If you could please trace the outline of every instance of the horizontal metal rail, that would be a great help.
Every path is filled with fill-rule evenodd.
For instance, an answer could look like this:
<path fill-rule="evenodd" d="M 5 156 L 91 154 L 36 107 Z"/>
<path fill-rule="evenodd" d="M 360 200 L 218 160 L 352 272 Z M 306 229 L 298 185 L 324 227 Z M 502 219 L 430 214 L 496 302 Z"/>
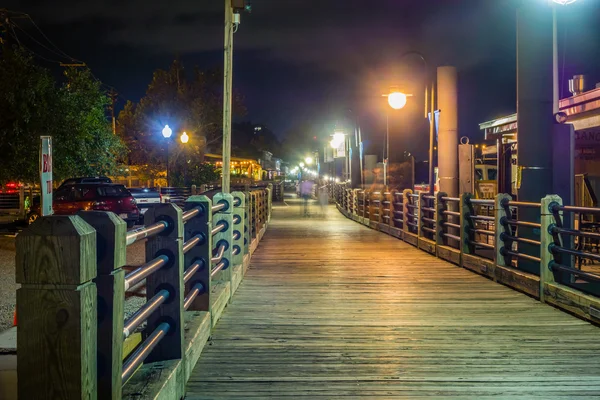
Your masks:
<path fill-rule="evenodd" d="M 531 202 L 515 201 L 507 201 L 506 199 L 502 201 L 501 205 L 505 207 L 507 206 L 512 207 L 523 207 L 540 208 L 542 204 L 538 203 Z"/>
<path fill-rule="evenodd" d="M 395 210 L 394 211 L 395 214 L 399 214 L 404 215 L 404 212 L 403 211 Z"/>
<path fill-rule="evenodd" d="M 446 215 L 460 217 L 460 212 L 450 211 L 445 210 L 441 213 L 444 215 Z"/>
<path fill-rule="evenodd" d="M 421 220 L 428 223 L 432 224 L 436 224 L 436 220 L 431 218 L 423 217 L 421 217 Z"/>
<path fill-rule="evenodd" d="M 382 217 L 382 218 L 387 219 L 391 218 L 389 217 L 391 216 L 385 215 L 383 216 Z"/>
<path fill-rule="evenodd" d="M 435 196 L 431 195 L 423 195 L 423 198 L 426 199 L 431 200 L 435 199 Z"/>
<path fill-rule="evenodd" d="M 391 202 L 387 200 L 382 202 L 384 205 L 388 205 L 392 203 Z"/>
<path fill-rule="evenodd" d="M 515 226 L 525 227 L 532 228 L 541 228 L 541 224 L 539 223 L 512 220 L 503 218 L 504 223 Z"/>
<path fill-rule="evenodd" d="M 494 249 L 494 245 L 486 244 L 488 243 L 477 242 L 472 240 L 468 240 L 468 243 L 472 245 L 481 247 L 487 249 Z"/>
<path fill-rule="evenodd" d="M 577 236 L 585 238 L 600 240 L 600 234 L 592 232 L 588 232 L 563 228 L 560 228 L 556 226 L 552 228 L 552 233 L 555 234 L 563 234 L 573 236 Z"/>
<path fill-rule="evenodd" d="M 409 192 L 408 197 L 418 198 L 419 196 L 418 194 L 414 194 L 410 193 Z"/>
<path fill-rule="evenodd" d="M 555 205 L 553 208 L 553 212 L 563 211 L 584 214 L 600 214 L 600 208 L 581 207 L 575 206 L 565 206 Z"/>
<path fill-rule="evenodd" d="M 182 215 L 182 220 L 184 223 L 193 218 L 201 214 L 202 209 L 199 207 L 195 207 L 195 208 L 185 211 Z"/>
<path fill-rule="evenodd" d="M 410 208 L 414 209 L 418 208 L 418 206 L 414 204 L 407 204 L 407 207 Z"/>
<path fill-rule="evenodd" d="M 462 227 L 458 224 L 447 222 L 442 222 L 442 225 L 448 227 L 458 229 L 459 229 Z"/>
<path fill-rule="evenodd" d="M 472 228 L 468 230 L 473 233 L 490 236 L 495 236 L 495 232 L 493 231 L 486 230 L 480 229 L 472 229 Z"/>
<path fill-rule="evenodd" d="M 405 222 L 401 219 L 394 218 L 394 221 L 400 223 L 404 224 L 403 223 Z"/>
<path fill-rule="evenodd" d="M 237 207 L 241 205 L 241 199 L 239 198 L 234 198 L 233 204 L 235 208 L 236 207 Z"/>
<path fill-rule="evenodd" d="M 234 246 L 234 249 L 232 251 L 232 255 L 234 256 L 239 254 L 240 252 L 240 248 L 238 246 Z"/>
<path fill-rule="evenodd" d="M 211 235 L 213 236 L 222 231 L 226 228 L 227 225 L 224 223 L 218 223 L 211 231 Z"/>
<path fill-rule="evenodd" d="M 514 242 L 532 245 L 536 246 L 540 246 L 542 242 L 534 240 L 509 235 L 505 233 L 502 233 L 500 237 L 504 242 Z"/>
<path fill-rule="evenodd" d="M 441 197 L 442 201 L 453 202 L 459 202 L 460 200 L 460 198 L 446 197 Z"/>
<path fill-rule="evenodd" d="M 560 264 L 552 263 L 550 267 L 551 270 L 556 271 L 554 270 L 567 272 L 580 277 L 588 281 L 600 282 L 600 276 L 592 273 L 582 271 L 571 267 L 565 266 Z"/>
<path fill-rule="evenodd" d="M 131 333 L 144 322 L 145 322 L 152 313 L 157 310 L 159 306 L 165 302 L 170 296 L 168 290 L 161 290 L 141 307 L 124 323 L 123 334 L 123 340 L 130 336 Z"/>
<path fill-rule="evenodd" d="M 541 259 L 538 257 L 532 256 L 525 254 L 516 252 L 509 250 L 504 249 L 501 253 L 502 255 L 506 256 L 506 255 L 526 260 L 536 262 L 541 262 Z"/>
<path fill-rule="evenodd" d="M 128 246 L 142 239 L 150 237 L 160 233 L 165 230 L 168 226 L 167 222 L 163 221 L 159 221 L 147 227 L 143 227 L 133 230 L 127 232 L 126 239 L 126 245 Z"/>
<path fill-rule="evenodd" d="M 213 277 L 224 268 L 226 264 L 225 261 L 222 261 L 214 267 L 211 272 L 211 278 L 215 278 Z"/>
<path fill-rule="evenodd" d="M 240 239 L 241 235 L 241 233 L 239 232 L 235 232 L 233 235 L 233 239 L 236 240 Z"/>
<path fill-rule="evenodd" d="M 233 217 L 233 223 L 235 224 L 239 224 L 241 221 L 241 217 L 236 215 L 236 216 Z"/>
<path fill-rule="evenodd" d="M 150 261 L 142 265 L 138 268 L 131 272 L 126 275 L 124 280 L 125 292 L 129 289 L 134 286 L 153 273 L 157 271 L 165 265 L 166 265 L 169 260 L 167 256 L 161 255 Z"/>
<path fill-rule="evenodd" d="M 185 270 L 184 275 L 184 283 L 188 283 L 189 280 L 204 266 L 204 262 L 201 260 L 194 262 L 190 267 Z"/>
<path fill-rule="evenodd" d="M 128 358 L 123 365 L 122 376 L 122 382 L 125 384 L 150 353 L 168 332 L 170 330 L 170 326 L 167 322 L 163 322 L 153 332 Z"/>
<path fill-rule="evenodd" d="M 435 208 L 427 207 L 422 207 L 421 210 L 434 213 L 436 212 L 436 209 Z"/>
<path fill-rule="evenodd" d="M 417 223 L 409 222 L 411 221 L 406 221 L 406 223 L 407 225 L 418 229 L 418 225 Z"/>
<path fill-rule="evenodd" d="M 446 233 L 442 233 L 443 236 L 460 242 L 461 240 L 460 236 L 457 236 L 452 234 Z"/>
<path fill-rule="evenodd" d="M 434 234 L 436 233 L 436 230 L 428 227 L 423 226 L 420 228 L 424 231 Z"/>
<path fill-rule="evenodd" d="M 219 263 L 223 258 L 225 250 L 225 245 L 223 244 L 221 244 L 218 249 L 217 251 L 217 255 L 211 258 L 211 262 L 214 263 Z"/>
<path fill-rule="evenodd" d="M 199 244 L 203 241 L 203 235 L 199 234 L 193 237 L 183 244 L 183 253 L 185 254 L 194 247 Z"/>
<path fill-rule="evenodd" d="M 202 283 L 198 282 L 193 286 L 188 294 L 184 299 L 184 309 L 187 310 L 193 302 L 198 295 L 204 290 L 204 285 L 203 287 Z"/>
<path fill-rule="evenodd" d="M 213 205 L 211 209 L 213 214 L 218 212 L 224 209 L 226 209 L 225 208 L 227 204 L 225 203 L 218 203 L 220 204 Z"/>
<path fill-rule="evenodd" d="M 473 220 L 485 221 L 494 222 L 495 220 L 495 218 L 491 216 L 472 215 L 468 215 L 469 218 Z"/>
<path fill-rule="evenodd" d="M 551 246 L 551 249 L 553 253 L 562 253 L 571 255 L 583 258 L 592 259 L 590 260 L 600 261 L 600 254 L 596 254 L 584 252 L 577 250 L 568 249 L 566 248 L 554 245 L 555 246 Z"/>
<path fill-rule="evenodd" d="M 399 202 L 395 202 L 393 203 L 395 207 L 402 208 L 403 208 L 403 203 Z"/>
<path fill-rule="evenodd" d="M 494 204 L 494 200 L 492 199 L 468 199 L 468 202 L 472 203 L 470 204 L 488 205 L 492 205 Z"/>

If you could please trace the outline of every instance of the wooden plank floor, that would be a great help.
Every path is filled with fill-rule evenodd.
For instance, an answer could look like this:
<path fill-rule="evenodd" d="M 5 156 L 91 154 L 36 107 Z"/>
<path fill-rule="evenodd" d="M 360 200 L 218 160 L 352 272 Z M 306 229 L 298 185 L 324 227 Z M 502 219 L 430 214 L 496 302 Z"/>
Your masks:
<path fill-rule="evenodd" d="M 347 219 L 330 207 L 325 217 L 302 218 L 296 207 L 276 207 L 271 224 L 251 262 L 251 266 L 232 303 L 226 308 L 187 385 L 187 399 L 264 398 L 336 399 L 341 398 L 434 398 L 441 399 L 528 398 L 551 399 L 600 398 L 600 329 L 487 279 L 431 256 L 387 235 L 371 230 Z"/>

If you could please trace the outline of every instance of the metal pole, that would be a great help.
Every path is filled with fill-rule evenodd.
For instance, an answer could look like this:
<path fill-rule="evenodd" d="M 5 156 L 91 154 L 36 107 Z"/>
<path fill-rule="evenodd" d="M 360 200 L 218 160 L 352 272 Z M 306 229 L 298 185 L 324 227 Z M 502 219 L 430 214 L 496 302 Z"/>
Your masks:
<path fill-rule="evenodd" d="M 559 77 L 558 54 L 558 30 L 557 13 L 556 6 L 553 6 L 553 112 L 555 116 L 559 111 Z"/>
<path fill-rule="evenodd" d="M 386 112 L 386 138 L 384 152 L 384 161 L 383 159 L 384 165 L 384 183 L 383 181 L 384 186 L 387 186 L 388 182 L 388 172 L 389 150 L 389 112 L 390 111 Z"/>
<path fill-rule="evenodd" d="M 166 151 L 167 158 L 166 173 L 167 187 L 170 187 L 169 172 L 169 142 L 170 138 L 167 138 Z"/>
<path fill-rule="evenodd" d="M 435 190 L 433 158 L 434 150 L 434 126 L 435 104 L 435 85 L 432 81 L 431 86 L 430 108 L 429 123 L 429 193 L 433 194 Z"/>
<path fill-rule="evenodd" d="M 231 4 L 231 0 L 225 0 L 225 35 L 224 58 L 224 92 L 223 115 L 223 154 L 222 183 L 222 193 L 230 193 L 231 134 L 232 112 L 232 99 L 233 45 L 233 9 Z"/>

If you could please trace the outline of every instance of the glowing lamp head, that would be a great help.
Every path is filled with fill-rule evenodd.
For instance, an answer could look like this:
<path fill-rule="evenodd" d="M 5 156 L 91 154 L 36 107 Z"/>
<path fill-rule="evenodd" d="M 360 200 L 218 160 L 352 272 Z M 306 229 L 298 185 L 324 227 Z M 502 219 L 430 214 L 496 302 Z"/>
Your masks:
<path fill-rule="evenodd" d="M 388 95 L 388 102 L 391 108 L 398 110 L 404 108 L 407 103 L 407 95 L 403 93 L 399 92 L 393 92 Z"/>
<path fill-rule="evenodd" d="M 165 126 L 162 131 L 162 134 L 164 138 L 170 138 L 172 134 L 172 131 L 169 125 L 165 125 Z"/>
<path fill-rule="evenodd" d="M 578 0 L 553 0 L 554 3 L 561 5 L 568 5 L 573 3 Z"/>
<path fill-rule="evenodd" d="M 313 159 L 313 158 L 309 156 L 305 158 L 305 161 L 307 165 L 312 165 L 314 160 Z"/>
<path fill-rule="evenodd" d="M 302 162 L 298 165 L 302 168 L 304 168 L 305 164 Z"/>
<path fill-rule="evenodd" d="M 188 143 L 189 139 L 189 137 L 187 133 L 185 132 L 184 131 L 180 138 L 181 142 L 184 144 Z"/>

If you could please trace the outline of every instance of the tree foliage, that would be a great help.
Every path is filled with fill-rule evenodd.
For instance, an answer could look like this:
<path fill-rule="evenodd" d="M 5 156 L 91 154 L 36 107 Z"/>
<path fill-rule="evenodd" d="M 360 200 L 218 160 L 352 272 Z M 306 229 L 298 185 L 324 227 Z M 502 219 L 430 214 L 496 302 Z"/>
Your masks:
<path fill-rule="evenodd" d="M 124 147 L 118 137 L 112 134 L 109 123 L 105 115 L 105 108 L 108 103 L 108 98 L 102 90 L 98 81 L 93 78 L 89 70 L 79 70 L 71 69 L 66 71 L 64 82 L 59 86 L 47 70 L 35 64 L 30 55 L 19 49 L 12 49 L 4 45 L 0 59 L 0 132 L 0 151 L 3 161 L 0 171 L 0 181 L 15 180 L 26 182 L 36 182 L 39 178 L 39 154 L 40 136 L 48 135 L 53 137 L 53 173 L 55 181 L 78 175 L 90 175 L 111 174 L 116 170 L 118 157 L 123 153 Z"/>

